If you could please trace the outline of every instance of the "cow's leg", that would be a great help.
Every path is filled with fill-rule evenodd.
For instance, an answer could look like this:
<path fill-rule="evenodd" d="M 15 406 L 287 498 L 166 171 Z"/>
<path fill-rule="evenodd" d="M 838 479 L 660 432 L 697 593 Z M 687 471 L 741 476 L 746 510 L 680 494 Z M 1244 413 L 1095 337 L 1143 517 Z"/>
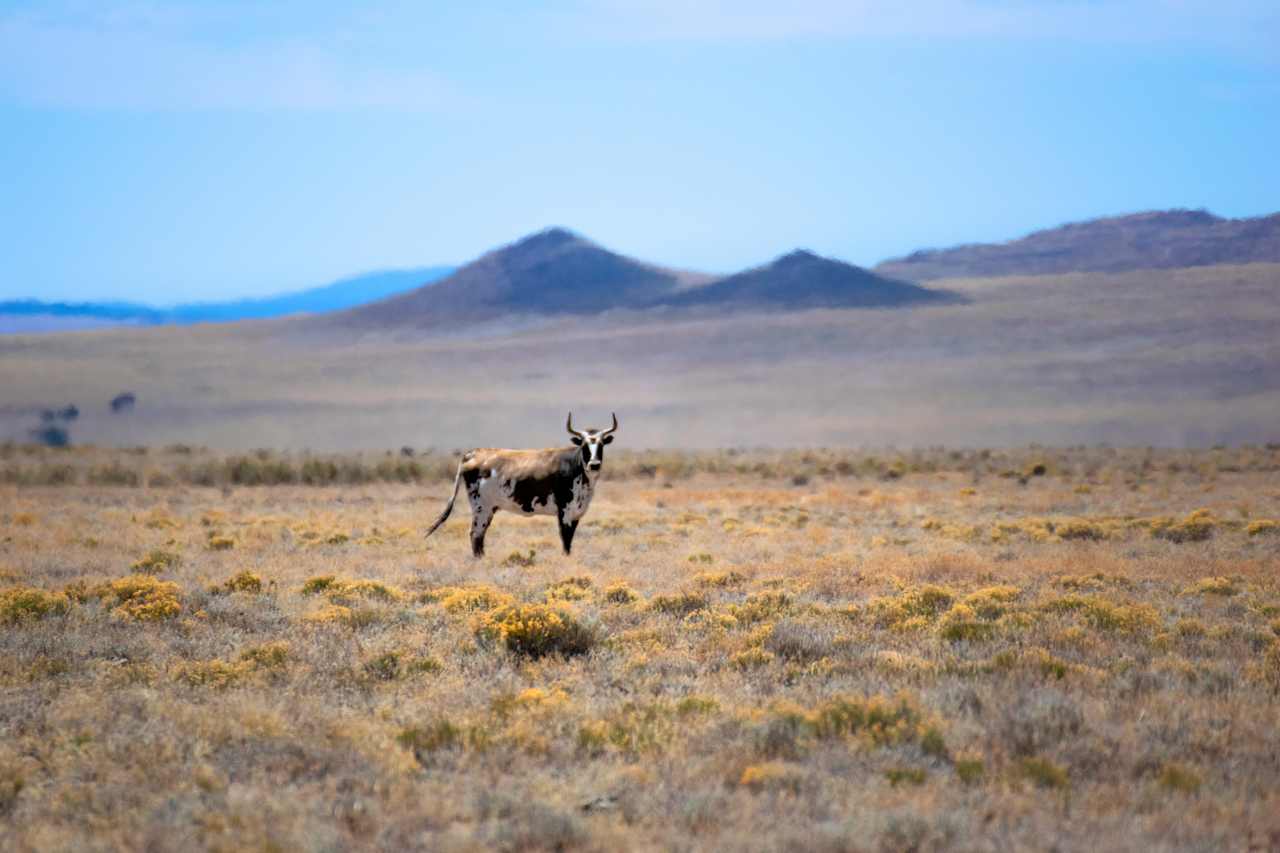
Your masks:
<path fill-rule="evenodd" d="M 484 555 L 484 538 L 488 527 L 497 509 L 491 506 L 481 497 L 478 482 L 468 483 L 468 495 L 472 513 L 471 532 L 471 542 L 474 557 L 478 558 Z"/>
<path fill-rule="evenodd" d="M 471 528 L 471 541 L 474 557 L 482 557 L 484 553 L 484 540 L 486 532 L 496 511 L 488 507 L 480 506 L 473 512 Z"/>
<path fill-rule="evenodd" d="M 558 516 L 560 534 L 565 555 L 570 555 L 573 540 L 578 524 L 578 520 L 567 521 L 563 511 L 559 511 Z"/>

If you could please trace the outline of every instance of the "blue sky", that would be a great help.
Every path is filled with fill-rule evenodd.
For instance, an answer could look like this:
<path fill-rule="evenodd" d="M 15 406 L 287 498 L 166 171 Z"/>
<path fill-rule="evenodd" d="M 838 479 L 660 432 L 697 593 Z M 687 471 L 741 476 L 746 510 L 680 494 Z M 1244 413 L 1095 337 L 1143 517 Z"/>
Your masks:
<path fill-rule="evenodd" d="M 1280 211 L 1280 5 L 1271 0 L 923 0 L 916 2 L 597 0 L 540 3 L 134 2 L 0 0 L 0 298 L 125 299 L 162 303 L 258 295 L 305 287 L 366 270 L 459 262 L 549 224 L 569 226 L 616 250 L 673 266 L 729 272 L 800 246 L 865 265 L 924 246 L 1004 239 L 1069 220 L 1153 208 L 1202 206 L 1231 217 Z"/>

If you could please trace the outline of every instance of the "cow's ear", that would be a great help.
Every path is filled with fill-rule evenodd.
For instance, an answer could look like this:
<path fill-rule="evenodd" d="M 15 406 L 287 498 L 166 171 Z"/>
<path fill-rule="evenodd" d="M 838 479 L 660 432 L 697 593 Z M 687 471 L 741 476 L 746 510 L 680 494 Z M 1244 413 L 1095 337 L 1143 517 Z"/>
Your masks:
<path fill-rule="evenodd" d="M 571 437 L 571 441 L 573 445 L 581 446 L 583 442 L 582 437 L 575 435 Z"/>
<path fill-rule="evenodd" d="M 614 437 L 611 435 L 605 437 L 601 442 L 606 445 L 612 443 Z"/>

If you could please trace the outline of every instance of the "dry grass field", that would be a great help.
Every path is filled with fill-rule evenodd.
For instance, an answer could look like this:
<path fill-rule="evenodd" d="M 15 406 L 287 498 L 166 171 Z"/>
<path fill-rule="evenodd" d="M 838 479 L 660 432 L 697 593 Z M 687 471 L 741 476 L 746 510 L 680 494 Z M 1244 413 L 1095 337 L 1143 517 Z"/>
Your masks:
<path fill-rule="evenodd" d="M 202 451 L 48 451 L 5 446 L 0 451 L 0 842 L 4 850 L 676 849 L 827 850 L 1246 850 L 1280 845 L 1280 447 L 1207 451 L 1025 450 L 1015 452 L 615 454 L 569 558 L 560 554 L 552 521 L 498 516 L 482 562 L 468 556 L 465 510 L 428 541 L 420 535 L 447 491 L 448 457 L 398 454 L 319 458 L 263 453 L 230 458 Z"/>
<path fill-rule="evenodd" d="M 304 319 L 201 327 L 124 329 L 58 335 L 0 337 L 0 437 L 24 440 L 40 408 L 77 404 L 82 414 L 71 427 L 72 442 L 122 446 L 188 443 L 247 450 L 258 447 L 326 449 L 539 445 L 562 440 L 566 408 L 588 423 L 607 423 L 610 410 L 621 418 L 619 446 L 701 448 L 732 446 L 1020 446 L 1028 443 L 1190 447 L 1280 441 L 1275 417 L 1280 401 L 1280 263 L 1188 269 L 934 282 L 973 300 L 967 304 L 892 310 L 832 310 L 753 314 L 617 314 L 461 332 L 451 337 L 316 329 Z M 129 414 L 111 415 L 107 402 L 125 389 L 138 393 L 138 408 Z"/>

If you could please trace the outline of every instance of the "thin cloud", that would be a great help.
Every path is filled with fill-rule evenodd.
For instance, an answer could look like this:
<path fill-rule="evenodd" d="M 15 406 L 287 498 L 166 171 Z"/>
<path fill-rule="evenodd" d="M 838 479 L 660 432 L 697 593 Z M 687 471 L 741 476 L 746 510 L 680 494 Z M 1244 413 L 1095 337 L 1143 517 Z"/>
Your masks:
<path fill-rule="evenodd" d="M 596 35 L 627 39 L 720 41 L 813 38 L 882 37 L 1029 39 L 1057 39 L 1102 43 L 1163 44 L 1199 47 L 1269 58 L 1280 38 L 1280 12 L 1273 0 L 1056 0 L 912 0 L 793 0 L 785 4 L 770 0 L 707 0 L 696 4 L 679 0 L 581 0 L 572 17 Z"/>
<path fill-rule="evenodd" d="M 424 69 L 383 67 L 360 60 L 350 45 L 338 46 L 320 37 L 280 36 L 255 41 L 225 37 L 209 26 L 209 19 L 146 5 L 104 6 L 95 13 L 81 16 L 20 11 L 0 16 L 0 93 L 9 100 L 41 106 L 99 109 L 173 110 L 371 110 L 416 111 L 443 108 L 457 100 L 457 93 L 444 77 Z"/>

